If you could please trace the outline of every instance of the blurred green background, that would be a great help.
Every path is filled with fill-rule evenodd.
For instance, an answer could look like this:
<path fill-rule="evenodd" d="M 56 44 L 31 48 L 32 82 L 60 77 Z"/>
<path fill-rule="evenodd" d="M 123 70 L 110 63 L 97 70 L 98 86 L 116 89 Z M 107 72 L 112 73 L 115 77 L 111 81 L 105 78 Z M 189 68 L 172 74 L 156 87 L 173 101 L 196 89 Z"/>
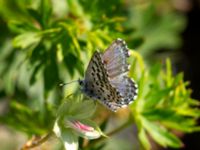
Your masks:
<path fill-rule="evenodd" d="M 106 0 L 95 0 L 91 1 L 83 0 L 23 0 L 19 1 L 15 0 L 0 0 L 0 122 L 0 148 L 5 150 L 18 149 L 33 135 L 43 135 L 47 133 L 51 130 L 55 120 L 58 107 L 61 105 L 65 96 L 72 93 L 78 89 L 76 83 L 64 88 L 59 87 L 59 83 L 83 78 L 85 70 L 93 53 L 97 49 L 104 50 L 114 40 L 119 37 L 125 40 L 128 46 L 131 50 L 135 49 L 133 57 L 130 59 L 131 67 L 130 76 L 134 78 L 138 84 L 140 91 L 138 101 L 131 106 L 129 111 L 123 110 L 116 114 L 113 114 L 100 106 L 97 107 L 97 111 L 92 119 L 95 120 L 103 131 L 109 130 L 118 126 L 120 123 L 125 121 L 132 116 L 131 126 L 127 126 L 121 131 L 105 142 L 94 144 L 89 144 L 84 147 L 84 141 L 80 140 L 81 149 L 103 149 L 107 150 L 114 149 L 161 149 L 169 147 L 187 149 L 200 149 L 199 141 L 200 137 L 198 133 L 187 135 L 184 134 L 199 131 L 198 120 L 200 113 L 198 107 L 199 103 L 196 99 L 200 99 L 199 90 L 200 88 L 198 63 L 199 49 L 199 25 L 192 21 L 199 18 L 199 5 L 198 1 L 176 0 Z M 61 143 L 55 138 L 41 148 L 45 149 L 63 149 Z M 185 80 L 191 81 L 191 83 L 185 82 Z"/>

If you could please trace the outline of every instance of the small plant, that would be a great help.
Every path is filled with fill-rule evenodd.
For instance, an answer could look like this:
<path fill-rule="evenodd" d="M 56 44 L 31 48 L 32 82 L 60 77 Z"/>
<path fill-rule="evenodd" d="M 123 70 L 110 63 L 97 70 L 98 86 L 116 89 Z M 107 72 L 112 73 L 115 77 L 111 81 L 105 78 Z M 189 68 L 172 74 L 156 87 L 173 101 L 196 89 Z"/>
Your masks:
<path fill-rule="evenodd" d="M 0 0 L 0 18 L 4 23 L 2 28 L 5 29 L 0 36 L 2 43 L 0 49 L 1 54 L 0 59 L 1 63 L 0 72 L 0 93 L 2 101 L 6 101 L 8 110 L 0 114 L 0 122 L 18 131 L 26 133 L 28 137 L 36 136 L 24 145 L 24 149 L 38 146 L 46 141 L 53 136 L 59 138 L 66 149 L 103 149 L 107 144 L 109 137 L 118 133 L 129 126 L 137 125 L 137 135 L 141 144 L 144 149 L 151 149 L 151 139 L 163 147 L 170 147 L 179 148 L 183 146 L 180 137 L 176 136 L 175 132 L 189 133 L 199 131 L 199 127 L 196 122 L 200 115 L 199 106 L 199 102 L 191 98 L 191 90 L 187 88 L 189 83 L 183 80 L 183 73 L 173 74 L 172 67 L 170 59 L 159 61 L 153 61 L 147 57 L 159 48 L 175 48 L 180 45 L 180 40 L 178 35 L 185 25 L 184 17 L 176 13 L 170 6 L 168 1 L 165 2 L 167 7 L 166 9 L 160 9 L 160 2 L 145 2 L 141 3 L 115 0 L 107 1 L 102 0 L 92 1 L 77 0 L 57 1 L 53 0 L 33 1 L 14 1 L 12 2 Z M 119 37 L 123 38 L 127 43 L 129 47 L 137 50 L 131 50 L 131 56 L 129 60 L 131 67 L 129 76 L 135 79 L 139 89 L 138 98 L 127 108 L 117 113 L 113 113 L 84 96 L 79 90 L 76 84 L 61 88 L 59 84 L 83 77 L 86 68 L 93 53 L 97 48 L 103 51 L 111 41 Z M 109 120 L 116 116 L 118 124 L 109 131 L 106 130 L 109 124 Z M 120 119 L 120 114 L 123 114 L 123 119 Z"/>

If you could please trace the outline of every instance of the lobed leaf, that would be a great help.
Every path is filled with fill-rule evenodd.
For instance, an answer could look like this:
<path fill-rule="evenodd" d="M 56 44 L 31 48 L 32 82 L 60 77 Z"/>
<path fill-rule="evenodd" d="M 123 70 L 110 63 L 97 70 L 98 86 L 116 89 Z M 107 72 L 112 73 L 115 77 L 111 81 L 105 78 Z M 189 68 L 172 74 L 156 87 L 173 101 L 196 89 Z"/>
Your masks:
<path fill-rule="evenodd" d="M 153 122 L 151 122 L 146 119 L 142 119 L 142 122 L 143 126 L 148 132 L 153 139 L 158 143 L 164 147 L 170 146 L 176 148 L 182 147 L 183 145 L 181 141 L 180 141 L 178 137 L 177 137 L 165 128 L 159 125 L 160 124 L 156 124 Z"/>

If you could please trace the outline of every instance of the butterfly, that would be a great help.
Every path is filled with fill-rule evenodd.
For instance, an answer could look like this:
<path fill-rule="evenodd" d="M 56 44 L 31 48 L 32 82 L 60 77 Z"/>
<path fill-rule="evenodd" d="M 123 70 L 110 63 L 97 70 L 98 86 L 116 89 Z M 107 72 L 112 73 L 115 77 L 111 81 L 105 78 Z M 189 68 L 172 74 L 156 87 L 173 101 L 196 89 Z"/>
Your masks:
<path fill-rule="evenodd" d="M 104 53 L 96 51 L 93 55 L 86 70 L 85 75 L 83 80 L 78 80 L 81 87 L 81 91 L 86 95 L 95 100 L 97 100 L 111 110 L 115 112 L 121 107 L 125 107 L 136 99 L 138 90 L 136 83 L 132 79 L 127 76 L 130 66 L 127 62 L 127 59 L 130 55 L 129 50 L 124 40 L 118 38 L 106 49 Z"/>

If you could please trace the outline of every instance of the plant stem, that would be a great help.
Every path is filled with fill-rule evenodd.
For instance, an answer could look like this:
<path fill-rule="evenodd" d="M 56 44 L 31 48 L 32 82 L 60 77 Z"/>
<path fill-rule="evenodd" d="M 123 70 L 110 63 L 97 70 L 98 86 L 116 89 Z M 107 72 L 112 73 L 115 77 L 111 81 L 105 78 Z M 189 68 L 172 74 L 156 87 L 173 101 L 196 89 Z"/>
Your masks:
<path fill-rule="evenodd" d="M 129 119 L 128 121 L 123 124 L 117 128 L 110 132 L 105 135 L 110 136 L 111 136 L 121 131 L 132 123 Z M 95 144 L 100 142 L 106 140 L 106 138 L 102 136 L 103 137 L 99 137 L 101 138 L 95 140 L 95 141 L 89 143 L 86 147 L 89 148 L 95 145 Z"/>
<path fill-rule="evenodd" d="M 27 142 L 26 143 L 21 149 L 22 150 L 27 150 L 38 146 L 47 141 L 53 134 L 53 132 L 51 132 L 46 135 L 47 136 L 41 137 L 34 137 L 30 140 Z"/>

